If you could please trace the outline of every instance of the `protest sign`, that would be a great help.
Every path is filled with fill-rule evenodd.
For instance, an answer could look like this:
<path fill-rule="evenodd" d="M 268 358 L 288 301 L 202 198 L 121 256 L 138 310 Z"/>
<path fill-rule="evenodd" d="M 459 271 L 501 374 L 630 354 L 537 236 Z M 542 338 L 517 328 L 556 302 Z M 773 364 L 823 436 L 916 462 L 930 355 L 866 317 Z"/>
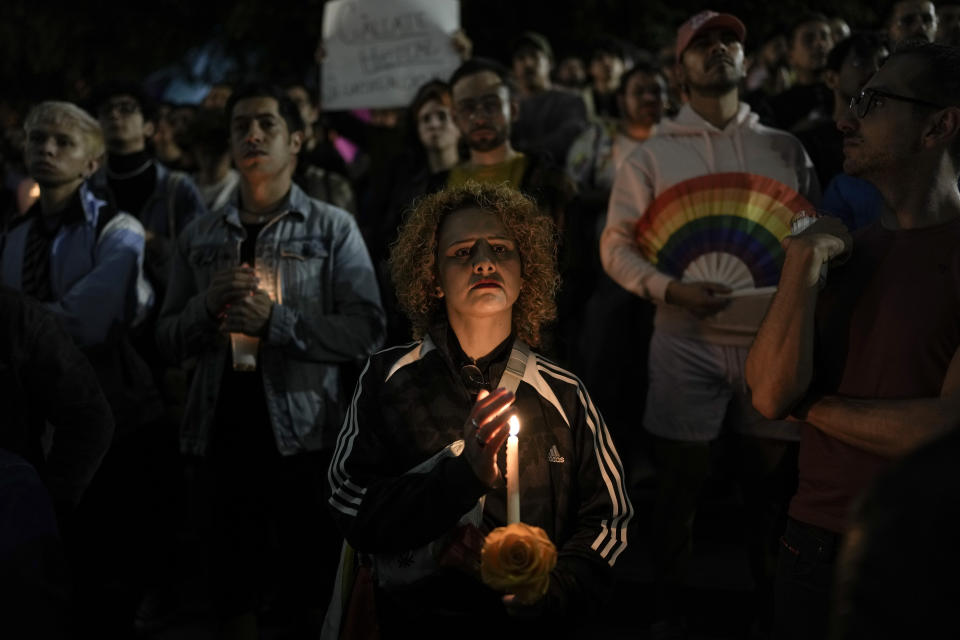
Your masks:
<path fill-rule="evenodd" d="M 461 62 L 451 44 L 451 36 L 459 27 L 459 6 L 457 0 L 331 0 L 325 4 L 323 22 L 323 41 L 326 52 L 322 72 L 322 97 L 324 110 L 401 107 L 408 105 L 419 86 L 434 78 L 446 79 Z"/>

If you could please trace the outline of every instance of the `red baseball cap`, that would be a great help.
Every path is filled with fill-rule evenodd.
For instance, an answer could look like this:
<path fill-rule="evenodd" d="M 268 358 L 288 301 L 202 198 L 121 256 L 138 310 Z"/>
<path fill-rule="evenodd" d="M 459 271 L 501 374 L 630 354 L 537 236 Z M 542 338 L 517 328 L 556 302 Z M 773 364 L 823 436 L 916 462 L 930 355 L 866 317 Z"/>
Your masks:
<path fill-rule="evenodd" d="M 683 53 L 690 43 L 698 34 L 707 29 L 720 28 L 727 28 L 734 32 L 742 44 L 746 38 L 746 27 L 738 18 L 730 14 L 720 13 L 709 10 L 704 10 L 691 17 L 678 28 L 676 46 L 676 60 L 679 64 Z"/>

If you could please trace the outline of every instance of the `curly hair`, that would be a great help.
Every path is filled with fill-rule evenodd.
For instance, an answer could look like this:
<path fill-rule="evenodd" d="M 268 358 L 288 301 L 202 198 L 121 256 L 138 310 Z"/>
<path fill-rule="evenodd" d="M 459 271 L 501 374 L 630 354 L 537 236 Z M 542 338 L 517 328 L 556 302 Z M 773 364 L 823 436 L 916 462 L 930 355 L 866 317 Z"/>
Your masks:
<path fill-rule="evenodd" d="M 541 213 L 530 198 L 505 185 L 482 185 L 471 181 L 462 186 L 433 194 L 416 202 L 412 211 L 400 230 L 398 238 L 391 247 L 390 271 L 399 304 L 410 320 L 415 339 L 425 335 L 431 322 L 445 312 L 444 302 L 435 294 L 439 283 L 437 267 L 439 229 L 448 214 L 470 208 L 476 208 L 496 214 L 510 236 L 514 238 L 521 261 L 522 288 L 512 311 L 514 332 L 532 347 L 541 344 L 541 327 L 556 317 L 555 295 L 560 282 L 556 263 L 556 236 L 552 221 Z"/>

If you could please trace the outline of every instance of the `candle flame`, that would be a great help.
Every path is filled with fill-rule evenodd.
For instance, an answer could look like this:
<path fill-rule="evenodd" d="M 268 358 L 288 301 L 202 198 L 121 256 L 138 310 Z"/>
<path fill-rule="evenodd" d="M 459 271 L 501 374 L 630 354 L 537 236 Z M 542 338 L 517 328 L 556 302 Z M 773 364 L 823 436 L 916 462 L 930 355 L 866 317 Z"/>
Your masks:
<path fill-rule="evenodd" d="M 40 189 L 39 184 L 35 183 L 31 186 L 28 194 L 30 199 L 35 200 L 40 197 Z"/>
<path fill-rule="evenodd" d="M 517 436 L 519 431 L 520 427 L 519 419 L 515 416 L 511 416 L 508 420 L 510 426 L 509 435 L 512 436 Z"/>

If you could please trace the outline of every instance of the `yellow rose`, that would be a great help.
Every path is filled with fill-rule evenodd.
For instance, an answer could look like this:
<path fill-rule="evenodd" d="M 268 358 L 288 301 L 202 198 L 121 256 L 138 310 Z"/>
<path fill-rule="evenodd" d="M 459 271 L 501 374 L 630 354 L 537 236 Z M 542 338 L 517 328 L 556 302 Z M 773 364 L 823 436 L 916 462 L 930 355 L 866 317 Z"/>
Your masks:
<path fill-rule="evenodd" d="M 484 583 L 493 589 L 515 595 L 518 602 L 525 604 L 533 604 L 545 594 L 549 585 L 549 574 L 556 564 L 557 554 L 555 547 L 543 529 L 522 523 L 516 523 L 494 529 L 486 537 L 481 556 L 481 576 Z"/>

